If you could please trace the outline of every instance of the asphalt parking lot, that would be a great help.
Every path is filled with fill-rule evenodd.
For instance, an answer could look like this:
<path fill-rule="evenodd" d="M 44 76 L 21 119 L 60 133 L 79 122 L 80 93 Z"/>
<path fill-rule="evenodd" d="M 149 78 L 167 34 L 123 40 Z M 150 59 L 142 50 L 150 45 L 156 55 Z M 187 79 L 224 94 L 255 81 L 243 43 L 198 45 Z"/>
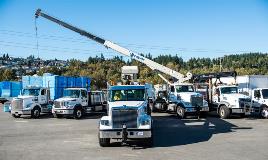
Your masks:
<path fill-rule="evenodd" d="M 121 147 L 119 143 L 115 141 L 111 147 L 105 148 L 101 148 L 98 143 L 98 121 L 102 114 L 95 114 L 81 120 L 69 119 L 56 119 L 51 116 L 43 116 L 39 119 L 32 119 L 26 117 L 15 119 L 8 113 L 4 113 L 1 106 L 0 117 L 0 160 L 13 160 L 17 159 L 24 160 L 34 160 L 38 159 L 42 160 L 61 159 L 68 160 L 77 159 L 81 160 L 88 159 L 138 159 L 169 159 L 177 159 L 222 160 L 263 160 L 268 158 L 268 119 L 263 119 L 245 118 L 241 119 L 236 117 L 226 120 L 222 120 L 214 116 L 199 120 L 193 119 L 178 120 L 172 115 L 165 113 L 153 113 L 154 125 L 154 147 L 150 148 L 145 148 L 140 144 L 135 142 L 128 146 Z"/>

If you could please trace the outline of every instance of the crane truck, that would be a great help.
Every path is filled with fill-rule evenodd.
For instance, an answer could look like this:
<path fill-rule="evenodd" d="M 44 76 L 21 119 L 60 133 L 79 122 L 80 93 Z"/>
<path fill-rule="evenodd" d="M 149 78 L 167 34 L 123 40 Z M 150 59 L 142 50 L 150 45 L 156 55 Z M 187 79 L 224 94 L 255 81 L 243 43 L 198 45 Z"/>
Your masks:
<path fill-rule="evenodd" d="M 178 72 L 167 67 L 157 63 L 137 53 L 130 51 L 130 50 L 110 41 L 102 38 L 86 31 L 78 28 L 60 20 L 42 12 L 41 9 L 37 9 L 35 14 L 35 18 L 38 18 L 39 16 L 43 17 L 64 27 L 80 34 L 104 46 L 104 47 L 112 49 L 117 52 L 125 56 L 127 56 L 142 63 L 146 65 L 154 71 L 157 71 L 159 76 L 165 81 L 169 83 L 168 99 L 167 109 L 177 114 L 178 118 L 183 118 L 189 113 L 193 113 L 199 115 L 200 112 L 207 113 L 209 110 L 208 103 L 204 100 L 202 95 L 194 91 L 194 86 L 190 83 L 184 83 L 192 78 L 192 74 L 187 72 L 186 76 Z M 170 83 L 162 76 L 159 72 L 163 73 L 172 77 L 178 80 L 178 81 L 174 83 Z"/>
<path fill-rule="evenodd" d="M 245 115 L 249 115 L 253 112 L 254 112 L 253 108 L 251 106 L 251 99 L 249 96 L 242 94 L 238 92 L 238 87 L 235 83 L 235 81 L 234 84 L 227 84 L 223 83 L 220 79 L 222 77 L 234 77 L 234 81 L 236 79 L 236 73 L 235 71 L 233 72 L 228 72 L 210 73 L 198 75 L 194 75 L 192 80 L 196 85 L 197 88 L 203 88 L 207 89 L 202 91 L 207 95 L 207 100 L 211 109 L 211 111 L 217 111 L 218 115 L 223 119 L 228 118 L 232 115 L 236 114 L 241 116 L 244 117 Z M 201 86 L 205 86 L 206 87 L 201 87 Z M 214 83 L 213 81 L 214 78 Z"/>

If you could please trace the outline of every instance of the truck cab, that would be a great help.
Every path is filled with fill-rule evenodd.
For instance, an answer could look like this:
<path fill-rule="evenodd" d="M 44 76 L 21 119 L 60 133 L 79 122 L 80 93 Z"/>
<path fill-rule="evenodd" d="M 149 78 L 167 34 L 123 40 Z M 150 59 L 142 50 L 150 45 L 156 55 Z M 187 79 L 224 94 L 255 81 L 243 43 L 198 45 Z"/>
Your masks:
<path fill-rule="evenodd" d="M 108 98 L 108 115 L 101 118 L 99 125 L 99 142 L 100 146 L 105 147 L 110 145 L 110 139 L 121 139 L 122 143 L 126 143 L 128 139 L 137 139 L 144 140 L 148 145 L 152 145 L 153 142 L 152 137 L 152 120 L 148 110 L 149 108 L 149 102 L 148 91 L 145 85 L 119 85 L 115 86 L 111 86 L 109 89 Z"/>
<path fill-rule="evenodd" d="M 252 96 L 251 95 L 252 102 L 252 106 L 255 112 L 260 113 L 260 117 L 261 116 L 264 118 L 268 118 L 268 88 L 255 88 L 257 89 L 253 89 L 251 94 Z"/>
<path fill-rule="evenodd" d="M 170 85 L 169 98 L 168 110 L 171 111 L 175 111 L 178 117 L 179 118 L 183 118 L 188 114 L 192 114 L 196 115 L 203 114 L 209 112 L 209 109 L 207 101 L 205 101 L 203 95 L 199 93 L 195 92 L 193 84 L 183 83 L 175 83 Z"/>
<path fill-rule="evenodd" d="M 100 91 L 94 91 L 88 92 L 86 88 L 68 88 L 63 90 L 63 97 L 60 98 L 55 100 L 52 108 L 52 112 L 54 117 L 59 118 L 63 116 L 72 116 L 77 119 L 81 119 L 84 114 L 93 112 L 98 111 L 102 111 L 106 108 L 105 97 L 104 92 Z"/>
<path fill-rule="evenodd" d="M 32 118 L 39 118 L 40 114 L 43 113 L 51 113 L 52 103 L 50 100 L 50 90 L 47 88 L 40 87 L 36 86 L 29 86 L 25 88 L 24 88 L 19 96 L 15 98 L 11 101 L 11 113 L 13 117 L 17 118 L 21 116 L 22 115 L 31 115 Z"/>
<path fill-rule="evenodd" d="M 223 118 L 227 118 L 232 114 L 239 114 L 242 116 L 250 114 L 252 111 L 251 104 L 251 100 L 249 96 L 242 94 L 238 93 L 238 86 L 234 85 L 217 85 L 219 86 L 214 86 L 214 88 L 212 90 L 212 100 L 213 106 L 217 108 L 217 111 L 220 117 Z"/>

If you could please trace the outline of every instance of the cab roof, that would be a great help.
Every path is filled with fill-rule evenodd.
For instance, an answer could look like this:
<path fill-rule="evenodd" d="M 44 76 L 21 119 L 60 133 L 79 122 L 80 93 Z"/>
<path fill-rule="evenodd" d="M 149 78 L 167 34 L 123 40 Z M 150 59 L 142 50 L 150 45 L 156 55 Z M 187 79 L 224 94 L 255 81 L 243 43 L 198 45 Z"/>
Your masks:
<path fill-rule="evenodd" d="M 116 86 L 112 86 L 108 89 L 111 90 L 122 90 L 137 89 L 145 89 L 145 85 L 120 85 Z"/>

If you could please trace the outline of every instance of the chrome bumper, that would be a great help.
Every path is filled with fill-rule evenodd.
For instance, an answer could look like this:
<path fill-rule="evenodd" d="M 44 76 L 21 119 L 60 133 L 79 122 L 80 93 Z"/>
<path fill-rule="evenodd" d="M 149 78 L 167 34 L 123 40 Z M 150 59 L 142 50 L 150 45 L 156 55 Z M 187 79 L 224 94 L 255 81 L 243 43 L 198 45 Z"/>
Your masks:
<path fill-rule="evenodd" d="M 31 114 L 31 110 L 11 110 L 11 114 L 15 114 L 26 115 L 30 115 Z"/>
<path fill-rule="evenodd" d="M 72 109 L 54 109 L 53 108 L 52 113 L 66 115 L 72 115 L 74 110 Z"/>
<path fill-rule="evenodd" d="M 127 138 L 129 139 L 150 138 L 152 135 L 151 130 L 144 130 L 132 129 L 128 129 L 127 131 L 128 133 Z M 101 130 L 99 131 L 100 135 L 100 138 L 104 138 L 121 139 L 122 137 L 122 131 L 121 129 L 118 129 L 114 130 Z"/>
<path fill-rule="evenodd" d="M 191 113 L 196 112 L 197 112 L 197 108 L 196 107 L 192 107 L 190 108 L 185 108 L 185 112 L 193 112 Z M 209 107 L 200 107 L 200 111 L 203 112 L 208 112 L 209 111 Z"/>

